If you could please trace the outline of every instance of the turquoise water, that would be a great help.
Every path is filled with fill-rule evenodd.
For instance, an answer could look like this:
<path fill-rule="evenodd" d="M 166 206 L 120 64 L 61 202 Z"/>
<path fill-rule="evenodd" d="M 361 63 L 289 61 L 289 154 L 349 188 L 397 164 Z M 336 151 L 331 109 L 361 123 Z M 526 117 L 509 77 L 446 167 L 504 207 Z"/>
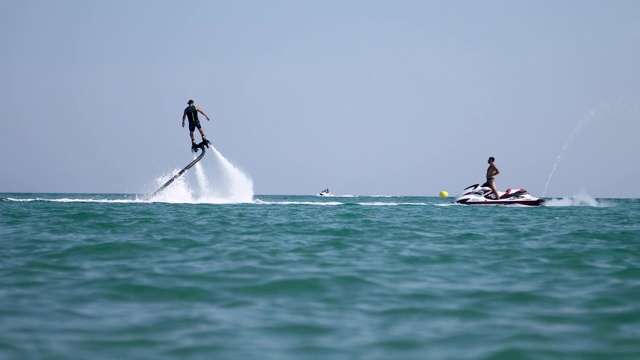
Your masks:
<path fill-rule="evenodd" d="M 0 359 L 558 359 L 640 359 L 640 199 L 557 199 L 542 207 L 471 207 L 449 204 L 447 199 L 427 197 L 369 197 L 255 196 L 253 202 L 241 204 L 155 203 L 140 201 L 133 195 L 41 194 L 0 194 Z"/>

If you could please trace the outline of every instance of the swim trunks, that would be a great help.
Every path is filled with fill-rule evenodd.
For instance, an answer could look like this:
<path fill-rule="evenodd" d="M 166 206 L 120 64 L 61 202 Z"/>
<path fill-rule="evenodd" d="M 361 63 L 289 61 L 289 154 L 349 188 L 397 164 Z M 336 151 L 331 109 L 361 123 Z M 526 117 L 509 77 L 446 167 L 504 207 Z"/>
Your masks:
<path fill-rule="evenodd" d="M 491 179 L 487 179 L 487 181 L 481 186 L 484 187 L 491 187 L 491 184 L 495 183 L 495 179 L 493 178 L 489 178 Z"/>
<path fill-rule="evenodd" d="M 196 131 L 195 130 L 195 128 L 201 129 L 201 125 L 199 121 L 200 120 L 191 121 L 190 119 L 189 124 L 189 128 L 190 132 Z"/>

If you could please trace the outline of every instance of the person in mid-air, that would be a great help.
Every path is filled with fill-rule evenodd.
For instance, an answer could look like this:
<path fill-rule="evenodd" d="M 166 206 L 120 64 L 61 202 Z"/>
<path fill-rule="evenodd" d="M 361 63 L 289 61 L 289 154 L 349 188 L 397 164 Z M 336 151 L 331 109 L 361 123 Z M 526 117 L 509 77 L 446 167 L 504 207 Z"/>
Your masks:
<path fill-rule="evenodd" d="M 494 164 L 495 158 L 491 156 L 488 160 L 489 166 L 487 170 L 486 177 L 487 181 L 486 182 L 483 186 L 487 186 L 491 188 L 496 197 L 496 200 L 500 198 L 500 196 L 495 184 L 495 176 L 499 174 L 500 173 L 498 167 Z"/>
<path fill-rule="evenodd" d="M 210 142 L 207 140 L 198 118 L 198 112 L 204 115 L 209 122 L 210 120 L 209 116 L 202 110 L 194 105 L 194 100 L 189 100 L 188 103 L 189 107 L 185 108 L 182 119 L 182 127 L 186 126 L 185 125 L 185 119 L 188 118 L 189 124 L 190 137 L 192 142 L 192 150 L 197 148 L 198 146 L 195 142 L 194 134 L 194 130 L 197 128 L 201 134 L 202 140 L 205 144 Z"/>

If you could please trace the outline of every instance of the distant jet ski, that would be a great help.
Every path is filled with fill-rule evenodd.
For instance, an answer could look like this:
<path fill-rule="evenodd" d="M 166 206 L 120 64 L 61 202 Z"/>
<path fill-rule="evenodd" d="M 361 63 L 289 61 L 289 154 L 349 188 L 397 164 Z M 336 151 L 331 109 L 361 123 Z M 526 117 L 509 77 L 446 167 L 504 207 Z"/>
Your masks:
<path fill-rule="evenodd" d="M 507 205 L 514 204 L 534 206 L 544 205 L 544 199 L 531 196 L 525 189 L 509 189 L 501 195 L 499 199 L 496 199 L 490 187 L 488 187 L 486 183 L 481 186 L 477 184 L 472 185 L 464 189 L 461 194 L 455 198 L 454 203 L 469 205 Z"/>
<path fill-rule="evenodd" d="M 323 190 L 319 193 L 317 194 L 320 196 L 333 196 L 333 195 L 330 191 L 328 187 L 327 189 Z"/>

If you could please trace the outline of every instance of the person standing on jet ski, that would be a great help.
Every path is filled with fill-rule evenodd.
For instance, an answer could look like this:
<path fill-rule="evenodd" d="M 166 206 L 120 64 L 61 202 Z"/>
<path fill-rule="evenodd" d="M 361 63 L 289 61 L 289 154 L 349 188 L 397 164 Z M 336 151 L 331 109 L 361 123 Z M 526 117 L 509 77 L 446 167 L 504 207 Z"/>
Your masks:
<path fill-rule="evenodd" d="M 485 184 L 483 184 L 483 188 L 484 187 L 486 186 L 491 188 L 496 197 L 496 200 L 500 198 L 499 193 L 496 187 L 495 182 L 495 176 L 499 174 L 500 173 L 498 167 L 494 164 L 495 158 L 491 156 L 488 160 L 489 166 L 487 170 L 486 177 L 487 180 Z"/>
<path fill-rule="evenodd" d="M 189 127 L 192 144 L 192 150 L 197 149 L 198 145 L 195 143 L 194 134 L 195 128 L 198 129 L 202 137 L 202 142 L 208 143 L 208 140 L 207 140 L 203 130 L 202 130 L 200 122 L 198 118 L 198 112 L 204 115 L 209 122 L 210 120 L 209 116 L 202 110 L 194 105 L 194 100 L 189 100 L 188 103 L 189 106 L 184 110 L 182 121 L 182 127 L 186 126 L 185 125 L 185 118 L 188 118 L 189 122 Z"/>

